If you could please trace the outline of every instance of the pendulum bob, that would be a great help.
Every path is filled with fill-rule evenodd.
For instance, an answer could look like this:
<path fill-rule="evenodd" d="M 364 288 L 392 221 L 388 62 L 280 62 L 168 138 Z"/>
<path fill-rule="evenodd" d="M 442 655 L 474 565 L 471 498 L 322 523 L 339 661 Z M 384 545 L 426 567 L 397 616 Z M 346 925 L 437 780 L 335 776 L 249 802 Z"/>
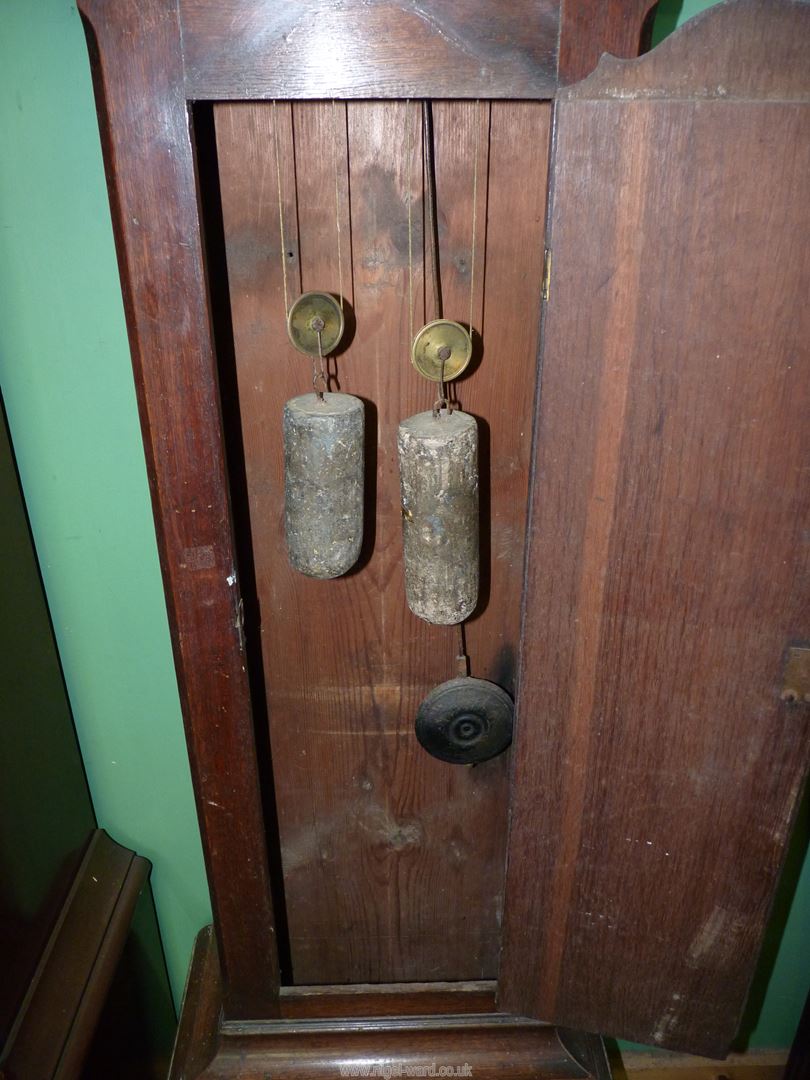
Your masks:
<path fill-rule="evenodd" d="M 405 582 L 407 602 L 413 613 L 433 624 L 452 625 L 465 621 L 477 605 L 479 582 L 479 533 L 478 434 L 476 419 L 462 412 L 443 409 L 437 412 L 427 411 L 408 418 L 399 425 L 398 440 L 403 526 Z"/>
<path fill-rule="evenodd" d="M 307 576 L 320 579 L 331 579 L 346 573 L 357 561 L 361 549 L 363 529 L 364 443 L 364 405 L 358 398 L 348 394 L 327 392 L 322 395 L 308 393 L 286 401 L 283 412 L 283 429 L 285 472 L 285 529 L 290 562 L 295 569 Z"/>
<path fill-rule="evenodd" d="M 498 755 L 508 747 L 512 738 L 514 707 L 512 700 L 502 688 L 488 681 L 469 677 L 461 677 L 446 682 L 432 690 L 419 707 L 415 727 L 417 739 L 425 750 L 438 759 L 453 764 L 477 764 Z"/>

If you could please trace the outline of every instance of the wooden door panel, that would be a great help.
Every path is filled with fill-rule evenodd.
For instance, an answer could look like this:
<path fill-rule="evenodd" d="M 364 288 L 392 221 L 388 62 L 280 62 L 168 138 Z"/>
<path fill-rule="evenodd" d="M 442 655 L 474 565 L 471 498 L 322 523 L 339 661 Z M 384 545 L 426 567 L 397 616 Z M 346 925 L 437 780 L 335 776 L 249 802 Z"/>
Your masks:
<path fill-rule="evenodd" d="M 272 759 L 294 980 L 304 983 L 494 978 L 499 950 L 508 802 L 508 757 L 470 769 L 438 762 L 419 748 L 412 730 L 417 705 L 432 687 L 455 674 L 456 631 L 425 624 L 410 613 L 404 600 L 396 429 L 400 419 L 432 405 L 436 387 L 421 381 L 410 364 L 407 193 L 413 192 L 415 329 L 434 314 L 423 281 L 422 168 L 418 102 L 219 104 L 215 114 L 239 397 L 261 627 Z M 537 283 L 542 269 L 550 106 L 546 103 L 436 102 L 434 111 L 444 315 L 467 323 L 472 272 L 474 326 L 485 343 L 479 364 L 455 389 L 462 406 L 479 417 L 482 429 L 483 600 L 467 629 L 473 673 L 513 689 L 517 650 L 539 310 Z M 303 289 L 339 290 L 334 194 L 337 175 L 344 291 L 356 326 L 349 346 L 329 363 L 340 387 L 368 403 L 366 540 L 359 565 L 344 578 L 326 582 L 306 579 L 289 568 L 283 532 L 282 403 L 311 385 L 311 364 L 289 346 L 285 332 L 276 142 L 279 150 L 288 299 Z M 478 155 L 475 270 L 470 266 L 475 143 Z"/>
<path fill-rule="evenodd" d="M 500 995 L 501 1007 L 554 1022 L 687 1051 L 724 1053 L 739 1021 L 807 764 L 809 704 L 780 699 L 786 650 L 810 637 L 810 254 L 810 113 L 806 62 L 797 72 L 798 41 L 810 44 L 809 5 L 744 0 L 709 13 L 645 58 L 625 63 L 608 60 L 585 82 L 561 94 L 557 107 L 550 234 L 553 267 L 545 321 L 542 383 L 533 487 Z"/>

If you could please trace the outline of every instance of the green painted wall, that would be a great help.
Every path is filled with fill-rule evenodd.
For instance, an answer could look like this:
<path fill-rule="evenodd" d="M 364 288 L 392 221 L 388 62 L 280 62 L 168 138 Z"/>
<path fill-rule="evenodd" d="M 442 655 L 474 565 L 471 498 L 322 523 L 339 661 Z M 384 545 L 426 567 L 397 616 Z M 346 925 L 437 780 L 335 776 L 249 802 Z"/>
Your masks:
<path fill-rule="evenodd" d="M 163 598 L 83 27 L 74 5 L 64 0 L 0 0 L 0 382 L 98 822 L 117 840 L 152 859 L 154 891 L 174 992 L 181 993 L 194 933 L 210 915 Z"/>
<path fill-rule="evenodd" d="M 74 714 L 99 823 L 154 862 L 154 891 L 174 993 L 181 993 L 193 937 L 210 916 L 163 600 L 84 37 L 76 7 L 65 0 L 0 0 L 0 132 L 0 379 Z M 810 866 L 804 865 L 783 935 L 784 910 L 775 922 L 776 949 L 772 977 L 767 963 L 754 998 L 768 990 L 751 1041 L 756 1045 L 786 1046 L 790 1041 L 807 991 L 810 949 L 806 928 L 810 911 Z M 666 28 L 708 5 L 700 0 L 663 0 L 659 24 Z M 786 892 L 792 894 L 805 846 L 799 842 Z"/>

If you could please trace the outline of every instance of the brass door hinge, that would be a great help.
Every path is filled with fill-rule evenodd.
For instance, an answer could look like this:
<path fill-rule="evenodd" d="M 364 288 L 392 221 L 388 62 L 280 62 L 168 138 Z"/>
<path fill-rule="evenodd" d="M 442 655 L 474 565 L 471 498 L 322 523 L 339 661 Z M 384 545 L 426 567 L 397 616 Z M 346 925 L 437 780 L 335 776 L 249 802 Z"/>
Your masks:
<path fill-rule="evenodd" d="M 544 262 L 542 283 L 541 296 L 543 301 L 546 302 L 549 300 L 550 290 L 550 283 L 552 259 L 552 252 L 547 247 L 544 251 Z"/>
<path fill-rule="evenodd" d="M 794 646 L 788 649 L 785 663 L 781 696 L 782 700 L 791 703 L 799 703 L 810 704 L 810 647 Z"/>

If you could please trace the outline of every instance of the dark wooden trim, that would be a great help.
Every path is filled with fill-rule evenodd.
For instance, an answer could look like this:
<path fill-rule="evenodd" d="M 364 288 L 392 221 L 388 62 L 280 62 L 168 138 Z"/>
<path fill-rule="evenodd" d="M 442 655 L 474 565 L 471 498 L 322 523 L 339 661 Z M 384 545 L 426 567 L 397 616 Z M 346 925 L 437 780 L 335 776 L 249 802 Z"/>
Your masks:
<path fill-rule="evenodd" d="M 210 1080 L 221 1077 L 261 1077 L 269 1067 L 278 1078 L 329 1076 L 361 1055 L 364 1061 L 379 1061 L 404 1067 L 435 1062 L 470 1063 L 474 1074 L 489 1077 L 593 1077 L 602 1080 L 607 1076 L 603 1043 L 594 1036 L 555 1031 L 549 1026 L 499 1014 L 459 1015 L 465 1011 L 480 1011 L 492 1003 L 493 983 L 299 987 L 282 988 L 282 1012 L 294 1020 L 267 1022 L 220 1022 L 220 993 L 216 941 L 209 927 L 198 934 L 191 963 L 169 1080 L 204 1076 Z M 444 1009 L 448 1016 L 435 1015 Z"/>
<path fill-rule="evenodd" d="M 286 1019 L 353 1017 L 431 1016 L 494 1013 L 496 1009 L 496 984 L 493 980 L 480 982 L 436 983 L 364 984 L 325 986 L 293 986 L 281 988 L 281 1017 Z"/>
<path fill-rule="evenodd" d="M 335 1002 L 345 1002 L 350 995 L 371 1006 L 376 996 L 387 1010 L 396 999 L 407 1009 L 432 995 L 430 984 L 370 987 L 323 987 L 289 988 L 282 992 L 282 1002 L 307 1002 L 314 1010 L 319 999 L 324 1008 L 320 1018 L 258 1022 L 220 1021 L 219 971 L 214 936 L 208 927 L 198 935 L 187 984 L 169 1080 L 259 1080 L 271 1074 L 275 1080 L 316 1080 L 337 1075 L 341 1067 L 359 1062 L 405 1068 L 444 1064 L 469 1065 L 475 1078 L 513 1080 L 609 1078 L 596 1064 L 605 1054 L 600 1040 L 567 1032 L 564 1042 L 552 1026 L 496 1013 L 440 1016 L 380 1014 L 363 1018 L 329 1013 Z M 461 983 L 432 988 L 436 996 L 466 998 L 481 1004 L 492 991 L 487 984 Z"/>
<path fill-rule="evenodd" d="M 693 17 L 647 55 L 624 60 L 611 55 L 603 56 L 594 71 L 579 84 L 560 90 L 559 100 L 592 100 L 625 99 L 634 96 L 665 99 L 738 100 L 808 101 L 807 61 L 809 0 L 781 0 L 765 4 L 760 0 L 724 0 Z M 773 43 L 755 54 L 751 42 Z M 779 51 L 779 63 L 772 62 L 771 47 Z"/>
<path fill-rule="evenodd" d="M 487 0 L 443 0 L 439 3 L 422 3 L 417 0 L 343 0 L 338 4 L 325 4 L 317 0 L 299 0 L 295 3 L 260 4 L 250 0 L 180 0 L 188 99 L 351 98 L 550 98 L 555 91 L 559 0 L 511 0 L 506 4 Z"/>
<path fill-rule="evenodd" d="M 242 626 L 242 606 L 224 457 L 217 370 L 213 349 L 188 102 L 203 98 L 422 96 L 548 98 L 557 89 L 558 0 L 522 0 L 515 4 L 447 2 L 440 5 L 347 0 L 324 14 L 314 0 L 273 6 L 258 0 L 132 0 L 79 0 L 87 22 L 125 307 L 179 687 L 224 979 L 223 1014 L 231 1020 L 279 1016 L 279 962 Z M 592 34 L 609 39 L 610 18 L 595 21 Z M 612 14 L 624 27 L 626 14 L 613 5 Z"/>
<path fill-rule="evenodd" d="M 347 1024 L 333 1030 L 290 1029 L 286 1032 L 246 1032 L 221 1038 L 219 1050 L 205 1074 L 206 1080 L 258 1080 L 272 1074 L 274 1080 L 324 1080 L 339 1075 L 341 1068 L 358 1063 L 392 1067 L 392 1075 L 408 1075 L 407 1071 L 439 1065 L 469 1066 L 471 1076 L 494 1080 L 548 1080 L 557 1079 L 584 1080 L 589 1074 L 563 1049 L 554 1027 L 498 1018 L 483 1018 L 475 1022 L 402 1022 L 395 1026 Z"/>
<path fill-rule="evenodd" d="M 312 0 L 291 4 L 261 5 L 252 0 L 180 0 L 187 96 L 191 100 L 413 98 L 547 99 L 553 96 L 558 85 L 576 81 L 591 72 L 604 52 L 623 57 L 638 56 L 645 20 L 656 0 L 562 0 L 562 12 L 558 0 L 513 0 L 509 4 L 483 0 L 444 0 L 439 4 L 420 3 L 415 0 L 348 0 L 331 6 Z"/>
<path fill-rule="evenodd" d="M 96 39 L 91 44 L 124 299 L 178 679 L 220 953 L 226 975 L 224 1009 L 232 1017 L 277 1014 L 278 964 L 250 699 L 242 634 L 240 589 L 234 551 L 217 382 L 202 251 L 193 154 L 183 80 L 180 31 L 174 4 L 153 0 L 122 5 L 103 0 L 85 0 L 79 5 Z"/>
<path fill-rule="evenodd" d="M 593 71 L 602 55 L 606 53 L 619 57 L 637 57 L 642 43 L 642 36 L 648 14 L 658 0 L 562 0 L 558 65 L 558 80 L 561 85 L 577 82 Z"/>
<path fill-rule="evenodd" d="M 783 1080 L 806 1080 L 810 1073 L 810 995 L 809 993 L 796 1033 L 784 1071 Z"/>
<path fill-rule="evenodd" d="M 139 895 L 148 879 L 149 862 L 111 840 L 103 830 L 94 831 L 7 1041 L 0 1064 L 0 1075 L 14 1077 L 58 1078 L 64 1080 L 78 1077 L 126 940 Z"/>
<path fill-rule="evenodd" d="M 206 926 L 198 933 L 191 958 L 169 1072 L 169 1080 L 177 1080 L 199 1076 L 216 1054 L 217 1035 L 222 1007 L 222 991 L 216 941 L 212 926 Z"/>
<path fill-rule="evenodd" d="M 800 478 L 807 452 L 808 370 L 806 204 L 794 198 L 808 172 L 810 3 L 733 0 L 708 10 L 636 61 L 603 58 L 593 76 L 557 95 L 548 229 L 553 267 L 545 312 L 525 592 L 499 1001 L 509 1010 L 679 1051 L 724 1057 L 737 1032 L 808 768 L 808 704 L 782 698 L 785 649 L 808 637 L 807 552 L 799 537 L 810 506 Z"/>
<path fill-rule="evenodd" d="M 611 1068 L 604 1040 L 597 1035 L 557 1027 L 557 1033 L 560 1041 L 569 1054 L 581 1065 L 594 1080 L 611 1080 Z"/>
<path fill-rule="evenodd" d="M 475 982 L 323 985 L 319 986 L 281 986 L 280 991 L 280 1015 L 283 1020 L 368 1018 L 377 1019 L 394 1017 L 492 1014 L 496 1012 L 496 982 L 483 980 Z M 217 973 L 218 959 L 213 927 L 202 928 L 198 935 L 187 979 L 182 1010 L 184 1021 L 177 1035 L 175 1054 L 185 1060 L 191 1051 L 186 1045 L 197 1047 L 204 1031 L 218 1020 L 221 1007 L 221 990 Z M 203 1044 L 202 1057 L 208 1052 Z"/>

